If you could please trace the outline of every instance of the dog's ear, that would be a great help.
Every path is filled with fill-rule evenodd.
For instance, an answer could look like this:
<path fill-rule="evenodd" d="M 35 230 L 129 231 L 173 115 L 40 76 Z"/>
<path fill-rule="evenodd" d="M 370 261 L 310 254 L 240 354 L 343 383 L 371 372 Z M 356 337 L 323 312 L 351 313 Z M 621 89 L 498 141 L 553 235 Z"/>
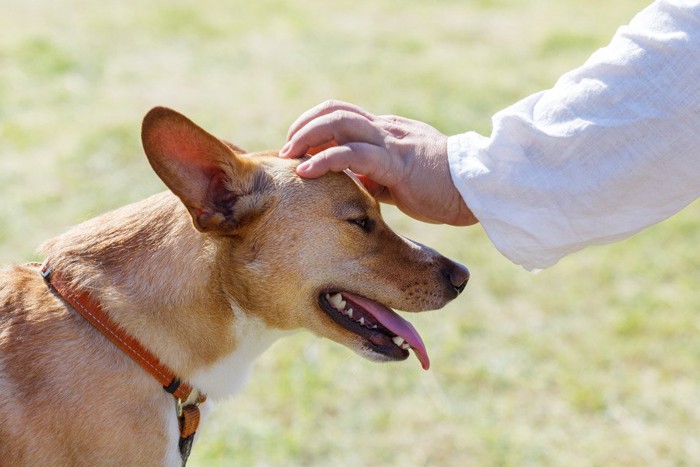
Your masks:
<path fill-rule="evenodd" d="M 230 142 L 225 140 L 221 140 L 224 144 L 228 146 L 236 155 L 245 154 L 248 152 L 246 150 Z"/>
<path fill-rule="evenodd" d="M 180 198 L 191 214 L 195 227 L 203 232 L 231 233 L 252 216 L 263 211 L 269 205 L 271 180 L 259 164 L 244 156 L 239 148 L 216 138 L 176 111 L 162 107 L 155 107 L 145 116 L 142 126 L 142 143 L 150 164 L 169 189 Z"/>

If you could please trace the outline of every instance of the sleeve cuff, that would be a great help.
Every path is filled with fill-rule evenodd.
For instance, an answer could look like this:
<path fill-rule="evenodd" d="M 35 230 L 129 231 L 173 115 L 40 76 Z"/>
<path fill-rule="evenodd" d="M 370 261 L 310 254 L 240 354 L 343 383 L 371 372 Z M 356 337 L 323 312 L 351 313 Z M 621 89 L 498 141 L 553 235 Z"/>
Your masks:
<path fill-rule="evenodd" d="M 498 215 L 503 209 L 498 200 L 510 191 L 508 181 L 498 179 L 489 167 L 489 151 L 490 139 L 474 132 L 469 132 L 448 137 L 448 159 L 453 182 L 467 205 L 478 220 L 489 238 L 499 252 L 514 263 L 534 272 L 556 264 L 561 255 L 547 253 L 542 251 L 538 241 L 525 229 L 519 228 L 516 224 L 508 220 L 509 216 Z"/>

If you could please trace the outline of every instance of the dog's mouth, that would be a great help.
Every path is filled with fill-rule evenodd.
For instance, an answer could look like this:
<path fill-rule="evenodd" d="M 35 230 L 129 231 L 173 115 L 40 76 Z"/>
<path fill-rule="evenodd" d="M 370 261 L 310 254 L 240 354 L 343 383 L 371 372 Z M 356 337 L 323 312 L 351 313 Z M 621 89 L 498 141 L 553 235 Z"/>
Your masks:
<path fill-rule="evenodd" d="M 389 360 L 405 360 L 409 354 L 411 348 L 425 370 L 429 368 L 430 362 L 425 346 L 420 336 L 412 324 L 387 307 L 371 300 L 348 292 L 327 292 L 320 295 L 319 302 L 322 309 L 340 326 L 364 339 L 371 350 L 385 357 Z"/>

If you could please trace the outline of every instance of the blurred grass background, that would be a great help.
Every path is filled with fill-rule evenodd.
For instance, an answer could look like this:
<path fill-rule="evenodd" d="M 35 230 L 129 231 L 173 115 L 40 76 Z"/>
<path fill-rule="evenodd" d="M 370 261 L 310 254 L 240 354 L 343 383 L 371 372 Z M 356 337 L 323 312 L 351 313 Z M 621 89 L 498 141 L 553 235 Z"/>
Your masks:
<path fill-rule="evenodd" d="M 644 0 L 458 0 L 292 1 L 155 0 L 147 2 L 72 0 L 0 0 L 0 260 L 5 263 L 36 259 L 35 247 L 42 241 L 89 217 L 162 189 L 140 149 L 139 120 L 152 105 L 168 105 L 183 112 L 213 132 L 253 151 L 281 147 L 289 124 L 306 109 L 328 98 L 350 100 L 378 113 L 393 113 L 424 120 L 449 134 L 475 129 L 488 134 L 491 114 L 534 91 L 550 87 L 562 73 L 580 64 L 648 2 Z M 588 249 L 535 276 L 501 258 L 479 227 L 464 229 L 418 224 L 387 208 L 386 216 L 396 229 L 470 266 L 473 276 L 465 294 L 444 310 L 412 318 L 431 351 L 433 367 L 423 373 L 415 360 L 385 366 L 365 361 L 339 346 L 303 333 L 279 342 L 262 358 L 247 389 L 238 398 L 222 404 L 198 438 L 190 464 L 194 466 L 509 466 L 700 465 L 700 314 L 700 205 L 698 201 L 673 218 L 617 245 Z"/>

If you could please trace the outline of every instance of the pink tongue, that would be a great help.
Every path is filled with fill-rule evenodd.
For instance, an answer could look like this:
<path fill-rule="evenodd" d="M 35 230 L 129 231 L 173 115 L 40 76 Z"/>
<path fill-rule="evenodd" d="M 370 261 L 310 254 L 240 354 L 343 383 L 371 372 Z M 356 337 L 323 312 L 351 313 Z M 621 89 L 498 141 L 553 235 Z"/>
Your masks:
<path fill-rule="evenodd" d="M 426 348 L 420 336 L 412 324 L 401 317 L 390 309 L 384 306 L 363 297 L 345 292 L 341 292 L 342 296 L 349 298 L 351 301 L 356 303 L 372 315 L 386 328 L 393 333 L 402 338 L 410 345 L 425 371 L 429 368 L 430 363 Z"/>

